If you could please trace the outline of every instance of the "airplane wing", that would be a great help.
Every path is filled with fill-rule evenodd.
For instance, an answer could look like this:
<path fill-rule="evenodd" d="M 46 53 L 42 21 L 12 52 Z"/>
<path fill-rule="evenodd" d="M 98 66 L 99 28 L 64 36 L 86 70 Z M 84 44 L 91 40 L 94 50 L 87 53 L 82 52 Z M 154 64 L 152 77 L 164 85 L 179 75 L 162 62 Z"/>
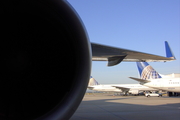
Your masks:
<path fill-rule="evenodd" d="M 95 87 L 88 86 L 87 88 L 91 90 L 95 89 L 93 88 Z"/>
<path fill-rule="evenodd" d="M 141 79 L 132 77 L 128 77 L 139 82 L 143 82 L 146 83 L 151 82 L 149 80 Z"/>
<path fill-rule="evenodd" d="M 91 43 L 92 51 L 92 60 L 95 61 L 108 61 L 107 67 L 108 66 L 113 66 L 118 64 L 123 61 L 136 62 L 152 62 L 159 61 L 163 62 L 175 60 L 174 58 L 170 58 L 156 55 L 146 53 L 130 50 L 108 46 L 94 43 Z"/>
<path fill-rule="evenodd" d="M 86 88 L 93 89 L 95 87 L 89 86 Z"/>
<path fill-rule="evenodd" d="M 129 88 L 118 86 L 113 86 L 111 87 L 115 87 L 122 90 L 124 92 L 125 91 L 129 91 L 131 89 Z"/>

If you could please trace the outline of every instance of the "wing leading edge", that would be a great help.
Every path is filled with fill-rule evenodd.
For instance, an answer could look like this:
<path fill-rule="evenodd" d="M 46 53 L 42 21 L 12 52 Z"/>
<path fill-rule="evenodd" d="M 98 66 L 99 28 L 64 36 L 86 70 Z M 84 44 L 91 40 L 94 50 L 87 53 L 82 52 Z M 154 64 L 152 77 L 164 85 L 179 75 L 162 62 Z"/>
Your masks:
<path fill-rule="evenodd" d="M 150 54 L 136 51 L 120 48 L 113 47 L 99 44 L 93 43 L 91 43 L 92 51 L 92 60 L 95 61 L 108 61 L 107 67 L 108 66 L 113 66 L 118 64 L 122 62 L 122 61 L 133 62 L 163 62 L 176 60 L 174 58 L 170 57 L 166 57 Z"/>
<path fill-rule="evenodd" d="M 122 90 L 123 92 L 131 90 L 130 89 L 130 88 L 118 86 L 113 86 L 111 87 L 115 87 Z"/>

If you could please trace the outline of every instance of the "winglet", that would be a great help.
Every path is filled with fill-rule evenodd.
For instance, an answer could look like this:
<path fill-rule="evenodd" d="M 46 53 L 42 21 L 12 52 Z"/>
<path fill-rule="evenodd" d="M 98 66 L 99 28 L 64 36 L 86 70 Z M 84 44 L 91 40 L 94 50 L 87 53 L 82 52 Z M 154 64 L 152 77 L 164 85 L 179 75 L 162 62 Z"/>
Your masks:
<path fill-rule="evenodd" d="M 175 60 L 176 59 L 167 41 L 165 41 L 165 45 L 166 53 L 166 57 L 171 58 Z"/>

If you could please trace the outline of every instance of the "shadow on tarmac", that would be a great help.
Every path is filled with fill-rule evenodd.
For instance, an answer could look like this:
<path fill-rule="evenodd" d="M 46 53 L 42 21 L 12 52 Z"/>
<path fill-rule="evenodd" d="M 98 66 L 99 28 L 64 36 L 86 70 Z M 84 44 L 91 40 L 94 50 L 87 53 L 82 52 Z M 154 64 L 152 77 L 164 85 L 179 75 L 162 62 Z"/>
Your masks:
<path fill-rule="evenodd" d="M 164 96 L 159 98 L 160 97 L 152 97 L 148 98 L 143 96 L 115 96 L 115 97 L 107 95 L 94 95 L 96 96 L 90 95 L 85 95 L 85 96 L 79 107 L 75 113 L 71 118 L 70 120 L 180 120 L 180 97 L 168 97 Z"/>

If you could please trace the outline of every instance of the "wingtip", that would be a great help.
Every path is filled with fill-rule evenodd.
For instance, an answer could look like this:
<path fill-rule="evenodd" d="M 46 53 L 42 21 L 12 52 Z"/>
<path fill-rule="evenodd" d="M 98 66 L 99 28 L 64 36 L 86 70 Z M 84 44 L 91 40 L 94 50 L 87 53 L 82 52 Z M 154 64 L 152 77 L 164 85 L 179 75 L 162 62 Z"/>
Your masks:
<path fill-rule="evenodd" d="M 171 58 L 172 60 L 176 60 L 176 59 L 170 47 L 168 42 L 166 40 L 165 42 L 166 56 L 167 58 Z"/>

